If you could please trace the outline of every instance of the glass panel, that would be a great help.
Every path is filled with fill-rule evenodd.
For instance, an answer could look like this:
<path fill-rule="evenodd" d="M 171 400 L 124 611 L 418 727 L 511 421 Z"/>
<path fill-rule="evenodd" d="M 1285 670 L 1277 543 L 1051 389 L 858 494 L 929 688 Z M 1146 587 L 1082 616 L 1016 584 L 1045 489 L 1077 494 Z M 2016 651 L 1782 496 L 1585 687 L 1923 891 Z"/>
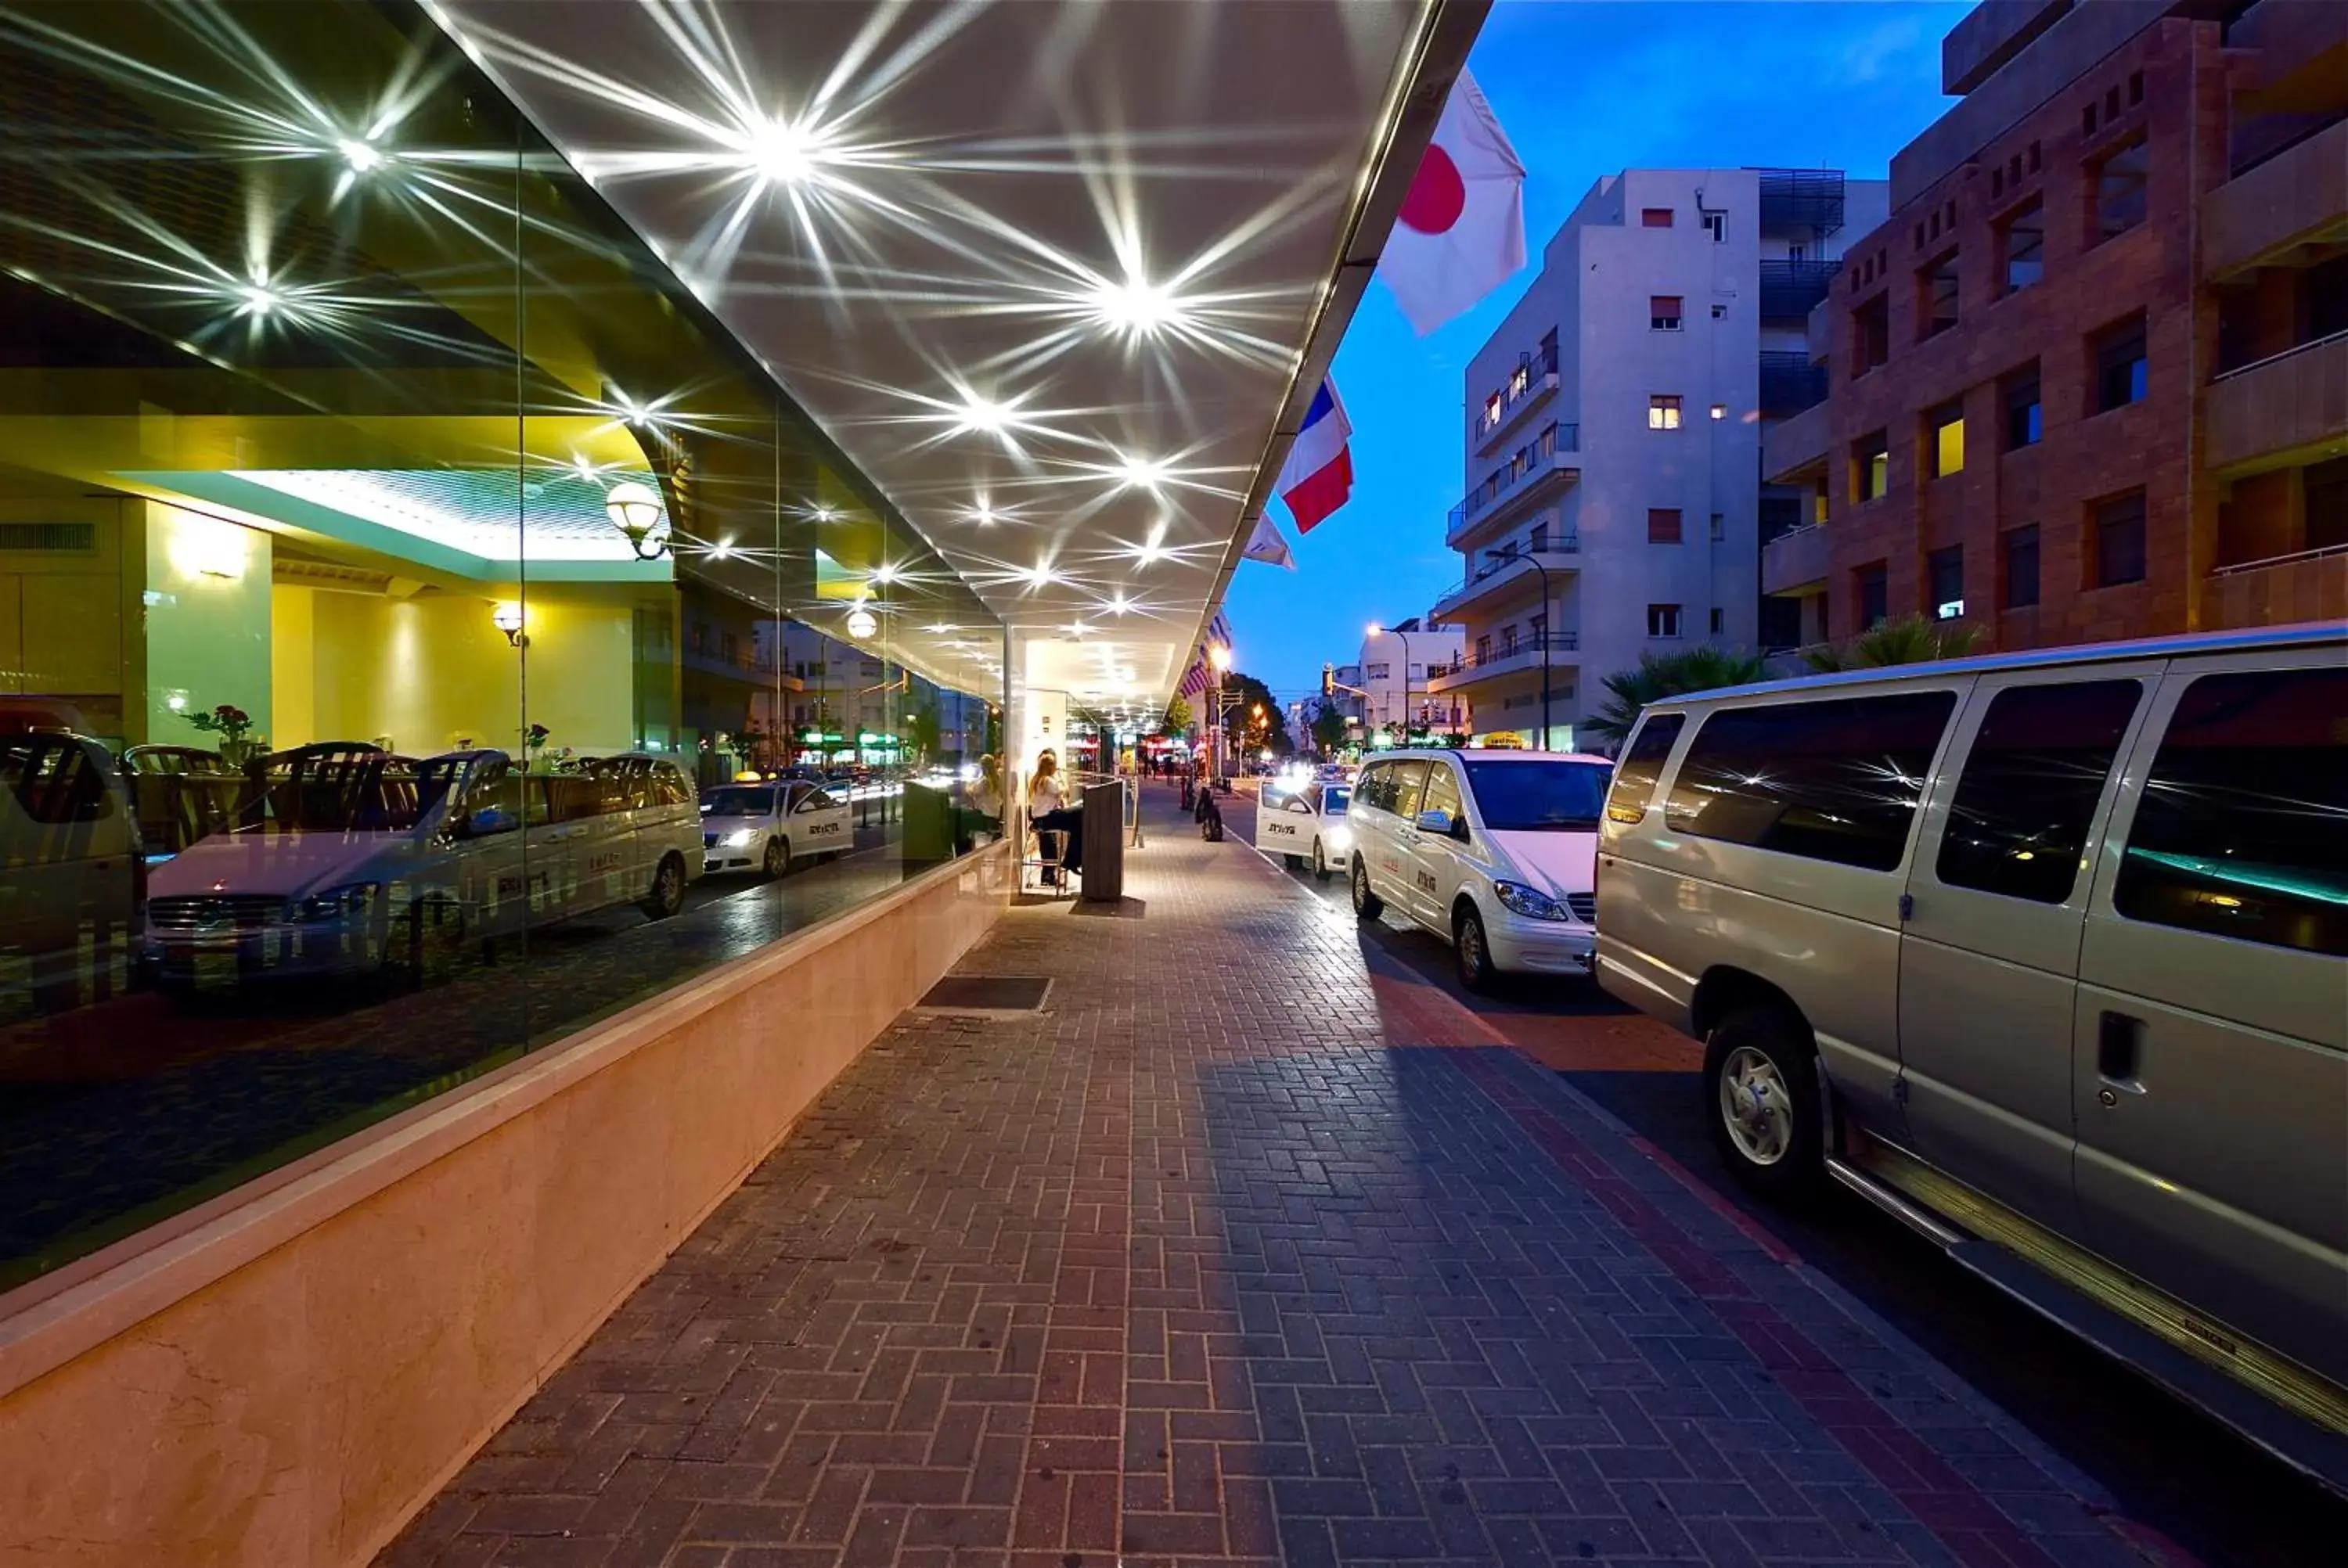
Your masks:
<path fill-rule="evenodd" d="M 1407 762 L 1394 765 L 1394 782 L 1388 786 L 1393 799 L 1392 810 L 1406 819 L 1415 817 L 1418 811 L 1428 767 L 1426 762 Z"/>
<path fill-rule="evenodd" d="M 1699 729 L 1668 795 L 1666 819 L 1676 831 L 1882 872 L 1898 868 L 1935 750 L 1955 704 L 1955 693 L 1941 691 L 1721 711 L 1709 715 Z"/>
<path fill-rule="evenodd" d="M 2011 688 L 1994 696 L 1970 748 L 1944 828 L 1936 870 L 1941 883 L 2049 904 L 2061 904 L 2070 896 L 2096 804 L 2142 692 L 2137 681 L 2116 681 Z"/>
<path fill-rule="evenodd" d="M 1684 714 L 1652 714 L 1643 722 L 1618 765 L 1607 804 L 1607 815 L 1615 821 L 1635 824 L 1643 817 L 1667 758 L 1684 724 Z"/>
<path fill-rule="evenodd" d="M 2115 886 L 2115 907 L 2128 918 L 2305 951 L 2348 957 L 2348 671 L 2331 669 L 2204 676 L 2193 682 L 2178 705 L 2147 781 Z"/>

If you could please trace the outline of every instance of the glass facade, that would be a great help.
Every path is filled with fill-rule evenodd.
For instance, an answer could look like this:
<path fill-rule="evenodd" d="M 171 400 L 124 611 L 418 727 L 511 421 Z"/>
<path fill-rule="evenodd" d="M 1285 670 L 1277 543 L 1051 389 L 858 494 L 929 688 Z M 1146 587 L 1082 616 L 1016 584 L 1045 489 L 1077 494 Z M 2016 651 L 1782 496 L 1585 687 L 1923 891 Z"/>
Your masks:
<path fill-rule="evenodd" d="M 15 1286 L 964 852 L 997 831 L 979 759 L 994 747 L 1002 695 L 956 674 L 1001 658 L 1000 624 L 419 9 L 368 1 L 124 4 L 0 8 L 0 1290 Z M 950 671 L 904 644 L 912 626 L 978 651 Z"/>

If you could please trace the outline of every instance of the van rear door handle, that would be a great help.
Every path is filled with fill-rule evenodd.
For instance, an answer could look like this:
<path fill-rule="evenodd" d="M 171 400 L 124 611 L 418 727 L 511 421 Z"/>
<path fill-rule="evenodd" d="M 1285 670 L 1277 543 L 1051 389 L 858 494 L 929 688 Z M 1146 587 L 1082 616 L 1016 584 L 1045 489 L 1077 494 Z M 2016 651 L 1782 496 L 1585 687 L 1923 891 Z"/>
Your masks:
<path fill-rule="evenodd" d="M 2099 1014 L 2097 1042 L 2097 1069 L 2099 1077 L 2107 1084 L 2137 1094 L 2145 1091 L 2138 1078 L 2143 1020 L 2106 1009 Z"/>

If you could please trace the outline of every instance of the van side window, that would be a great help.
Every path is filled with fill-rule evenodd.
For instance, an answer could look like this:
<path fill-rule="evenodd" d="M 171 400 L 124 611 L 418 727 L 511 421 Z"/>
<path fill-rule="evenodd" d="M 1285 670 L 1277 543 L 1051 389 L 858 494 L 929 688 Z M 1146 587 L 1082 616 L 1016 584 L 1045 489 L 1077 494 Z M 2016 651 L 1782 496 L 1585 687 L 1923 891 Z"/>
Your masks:
<path fill-rule="evenodd" d="M 673 764 L 663 764 L 656 768 L 654 775 L 654 797 L 657 804 L 671 805 L 688 804 L 695 798 L 694 793 L 680 770 Z"/>
<path fill-rule="evenodd" d="M 1998 692 L 1988 707 L 1963 764 L 1937 858 L 1936 876 L 1942 884 L 2056 906 L 2070 897 L 2096 806 L 2144 689 L 2137 680 L 2013 687 Z"/>
<path fill-rule="evenodd" d="M 1391 783 L 1386 786 L 1393 811 L 1406 819 L 1415 817 L 1419 809 L 1428 766 L 1423 760 L 1391 764 Z"/>
<path fill-rule="evenodd" d="M 2348 669 L 2219 673 L 2196 679 L 2181 698 L 2148 773 L 2114 891 L 2116 911 L 2130 919 L 2333 956 L 2348 956 Z"/>
<path fill-rule="evenodd" d="M 1646 715 L 1621 759 L 1607 802 L 1606 815 L 1620 823 L 1635 824 L 1642 820 L 1652 801 L 1653 794 L 1667 758 L 1685 723 L 1684 713 Z"/>
<path fill-rule="evenodd" d="M 59 738 L 30 736 L 9 741 L 0 752 L 0 779 L 11 789 L 27 818 L 43 825 L 63 825 L 100 820 L 111 815 L 111 799 L 105 774 L 78 743 Z"/>
<path fill-rule="evenodd" d="M 1357 782 L 1356 797 L 1364 805 L 1382 809 L 1391 809 L 1385 795 L 1385 789 L 1392 778 L 1391 769 L 1385 764 L 1373 764 L 1364 770 Z"/>
<path fill-rule="evenodd" d="M 1448 764 L 1437 762 L 1431 764 L 1424 794 L 1419 807 L 1420 811 L 1441 810 L 1456 821 L 1463 815 L 1463 805 L 1456 774 Z"/>
<path fill-rule="evenodd" d="M 1669 793 L 1665 816 L 1672 828 L 1690 835 L 1867 869 L 1889 871 L 1898 868 L 1936 748 L 1955 708 L 1955 692 L 1938 691 L 1723 710 L 1704 719 Z"/>

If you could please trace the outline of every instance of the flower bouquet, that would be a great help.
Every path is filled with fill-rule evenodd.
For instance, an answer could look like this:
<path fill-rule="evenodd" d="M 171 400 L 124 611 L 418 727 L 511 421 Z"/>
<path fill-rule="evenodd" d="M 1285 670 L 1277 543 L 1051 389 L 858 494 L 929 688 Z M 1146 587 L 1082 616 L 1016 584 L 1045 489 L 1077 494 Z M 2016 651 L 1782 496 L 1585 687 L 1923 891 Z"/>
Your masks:
<path fill-rule="evenodd" d="M 217 750 L 224 764 L 240 772 L 263 748 L 263 742 L 249 735 L 254 720 L 249 713 L 232 704 L 224 702 L 207 712 L 188 714 L 190 724 L 200 732 L 219 736 Z"/>

